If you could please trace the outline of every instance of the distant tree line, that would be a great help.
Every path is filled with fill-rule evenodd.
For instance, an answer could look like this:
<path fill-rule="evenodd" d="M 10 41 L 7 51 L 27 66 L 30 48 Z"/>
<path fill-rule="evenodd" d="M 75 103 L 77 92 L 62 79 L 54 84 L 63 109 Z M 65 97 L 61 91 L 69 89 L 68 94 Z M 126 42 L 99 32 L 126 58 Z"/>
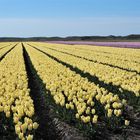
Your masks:
<path fill-rule="evenodd" d="M 112 36 L 114 35 L 106 36 L 77 36 L 61 37 L 33 37 L 27 38 L 11 37 L 2 37 L 0 38 L 0 42 L 8 42 L 6 41 L 10 42 L 15 41 L 13 42 L 20 41 L 42 41 L 40 42 L 45 41 L 140 41 L 140 34 L 134 35 L 136 34 L 131 34 L 133 35 L 123 36 Z"/>

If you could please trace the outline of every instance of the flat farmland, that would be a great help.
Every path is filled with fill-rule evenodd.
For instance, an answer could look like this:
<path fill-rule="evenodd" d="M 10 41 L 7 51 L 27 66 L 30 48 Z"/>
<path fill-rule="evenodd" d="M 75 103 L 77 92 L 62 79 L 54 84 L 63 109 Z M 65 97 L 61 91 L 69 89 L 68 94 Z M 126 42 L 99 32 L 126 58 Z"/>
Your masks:
<path fill-rule="evenodd" d="M 133 48 L 140 49 L 140 42 L 136 41 L 138 42 L 128 41 L 130 42 L 120 42 L 118 41 L 114 42 L 116 41 L 112 42 L 108 41 L 109 42 L 102 42 L 104 41 L 101 42 L 97 41 L 99 42 L 93 41 L 46 41 L 49 43 L 55 43 L 62 44 L 77 45 L 75 44 L 80 45 L 85 45 L 100 46 L 114 47 L 121 48 Z"/>
<path fill-rule="evenodd" d="M 8 42 L 4 43 L 0 43 L 0 134 L 3 139 L 11 139 L 44 140 L 53 138 L 54 139 L 67 139 L 82 140 L 103 139 L 108 140 L 117 139 L 121 140 L 126 139 L 140 139 L 140 50 L 136 43 L 134 46 L 130 44 L 127 48 L 121 47 L 108 47 L 110 44 L 100 44 L 100 47 L 95 44 L 91 44 L 89 45 L 77 43 L 78 44 L 59 42 L 42 43 L 40 42 Z M 124 44 L 120 42 L 120 46 Z"/>

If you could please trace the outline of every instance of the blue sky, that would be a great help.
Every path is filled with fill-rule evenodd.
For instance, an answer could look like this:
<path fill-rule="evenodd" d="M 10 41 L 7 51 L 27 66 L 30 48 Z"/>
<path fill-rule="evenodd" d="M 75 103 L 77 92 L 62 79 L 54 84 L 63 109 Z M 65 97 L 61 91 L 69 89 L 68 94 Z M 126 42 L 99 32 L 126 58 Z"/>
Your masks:
<path fill-rule="evenodd" d="M 0 0 L 0 37 L 7 36 L 13 36 L 11 37 L 18 36 L 22 37 L 37 36 L 57 36 L 94 35 L 119 35 L 136 34 L 140 34 L 140 0 Z"/>

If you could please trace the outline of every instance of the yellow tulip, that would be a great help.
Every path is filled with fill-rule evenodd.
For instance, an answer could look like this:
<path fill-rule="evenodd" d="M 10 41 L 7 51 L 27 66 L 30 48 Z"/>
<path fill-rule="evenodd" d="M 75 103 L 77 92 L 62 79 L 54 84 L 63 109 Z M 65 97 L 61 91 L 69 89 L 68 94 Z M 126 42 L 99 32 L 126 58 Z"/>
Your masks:
<path fill-rule="evenodd" d="M 125 119 L 125 124 L 127 127 L 130 123 L 130 121 L 126 120 Z"/>

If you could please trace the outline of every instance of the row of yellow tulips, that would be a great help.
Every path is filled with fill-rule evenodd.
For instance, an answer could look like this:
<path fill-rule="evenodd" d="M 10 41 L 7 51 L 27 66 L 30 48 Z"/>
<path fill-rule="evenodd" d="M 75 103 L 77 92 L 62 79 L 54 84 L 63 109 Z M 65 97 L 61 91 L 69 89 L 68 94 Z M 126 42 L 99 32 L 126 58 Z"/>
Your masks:
<path fill-rule="evenodd" d="M 33 129 L 37 129 L 38 125 L 36 122 L 33 122 L 32 118 L 34 115 L 34 106 L 33 101 L 30 96 L 30 91 L 28 88 L 28 80 L 25 67 L 22 48 L 21 44 L 18 44 L 10 53 L 6 55 L 4 59 L 0 62 L 0 112 L 3 112 L 6 116 L 8 118 L 12 118 L 12 120 L 15 125 L 15 131 L 19 138 L 20 139 L 25 140 L 23 139 L 32 140 L 33 138 L 32 131 Z"/>

